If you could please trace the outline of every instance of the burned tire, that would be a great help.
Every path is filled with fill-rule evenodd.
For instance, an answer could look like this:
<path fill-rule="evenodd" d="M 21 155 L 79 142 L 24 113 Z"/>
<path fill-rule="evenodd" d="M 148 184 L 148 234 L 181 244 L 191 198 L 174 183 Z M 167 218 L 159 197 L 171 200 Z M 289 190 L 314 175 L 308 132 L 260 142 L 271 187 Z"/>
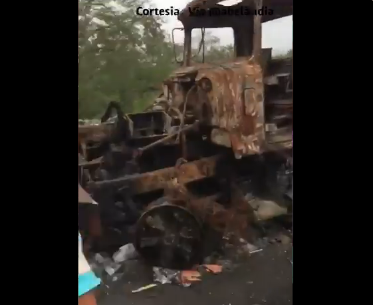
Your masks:
<path fill-rule="evenodd" d="M 200 261 L 201 250 L 202 246 L 202 228 L 200 223 L 193 214 L 184 207 L 170 203 L 162 198 L 155 203 L 151 204 L 149 209 L 146 210 L 139 219 L 136 226 L 135 241 L 135 247 L 142 257 L 152 265 L 175 269 L 180 269 L 189 268 Z"/>

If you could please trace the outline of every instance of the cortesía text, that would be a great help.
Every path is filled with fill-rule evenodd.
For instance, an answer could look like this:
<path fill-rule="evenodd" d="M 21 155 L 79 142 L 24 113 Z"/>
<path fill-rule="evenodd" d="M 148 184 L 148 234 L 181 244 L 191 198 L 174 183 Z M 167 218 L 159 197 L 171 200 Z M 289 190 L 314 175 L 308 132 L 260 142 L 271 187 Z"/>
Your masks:
<path fill-rule="evenodd" d="M 179 9 L 174 8 L 171 6 L 170 8 L 164 9 L 152 8 L 148 8 L 138 7 L 136 10 L 136 14 L 140 16 L 175 16 L 179 15 Z"/>
<path fill-rule="evenodd" d="M 261 15 L 259 16 L 268 15 L 273 15 L 273 9 L 268 8 L 265 6 L 259 9 L 253 9 L 249 7 L 242 6 L 237 8 L 232 8 L 228 7 L 224 8 L 218 7 L 206 9 L 202 8 L 193 8 L 189 7 L 188 9 L 191 17 L 195 17 L 212 16 L 210 17 L 219 16 L 238 16 Z"/>
<path fill-rule="evenodd" d="M 194 7 L 195 8 L 188 7 L 190 17 L 217 16 L 237 16 L 244 15 L 242 16 L 257 15 L 273 15 L 273 9 L 268 8 L 265 6 L 259 9 L 253 9 L 249 7 L 242 6 L 242 7 L 235 8 L 225 7 L 227 8 L 218 7 L 206 9 L 202 8 Z M 180 10 L 172 6 L 170 8 L 162 9 L 154 8 L 150 8 L 136 7 L 136 14 L 140 16 L 177 16 L 180 14 Z"/>

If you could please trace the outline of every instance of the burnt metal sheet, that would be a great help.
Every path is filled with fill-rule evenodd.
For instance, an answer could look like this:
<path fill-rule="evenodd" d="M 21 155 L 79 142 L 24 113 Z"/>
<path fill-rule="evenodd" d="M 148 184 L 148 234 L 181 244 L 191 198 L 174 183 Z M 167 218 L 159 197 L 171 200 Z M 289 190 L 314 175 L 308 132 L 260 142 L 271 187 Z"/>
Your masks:
<path fill-rule="evenodd" d="M 201 223 L 205 223 L 215 230 L 222 233 L 225 236 L 245 237 L 248 225 L 254 218 L 254 214 L 252 209 L 246 200 L 243 193 L 234 184 L 230 187 L 232 196 L 228 208 L 216 201 L 220 197 L 220 193 L 201 198 L 194 198 L 187 190 L 184 185 L 177 184 L 169 185 L 165 191 L 165 196 L 172 204 L 180 206 L 188 210 L 199 219 Z"/>
<path fill-rule="evenodd" d="M 201 63 L 186 67 L 182 67 L 176 70 L 165 83 L 175 81 L 179 78 L 188 77 L 195 80 L 197 87 L 193 91 L 189 90 L 186 95 L 189 98 L 185 98 L 187 106 L 193 108 L 195 115 L 213 128 L 211 135 L 211 141 L 218 145 L 232 148 L 238 158 L 242 156 L 262 153 L 269 148 L 265 145 L 266 137 L 265 133 L 264 102 L 264 91 L 262 63 L 256 60 L 256 56 L 249 58 L 239 58 L 232 62 L 221 64 L 215 64 Z M 208 90 L 204 90 L 207 79 L 210 85 Z M 270 57 L 270 50 L 267 50 L 267 58 Z M 287 141 L 287 138 L 281 139 L 281 143 Z M 287 143 L 283 143 L 282 146 L 288 147 Z M 207 115 L 202 113 L 207 109 Z M 264 81 L 270 80 L 265 77 Z M 288 101 L 292 104 L 291 100 Z"/>
<path fill-rule="evenodd" d="M 88 185 L 88 190 L 94 194 L 97 189 L 101 189 L 107 187 L 119 188 L 127 185 L 131 190 L 132 194 L 138 194 L 162 189 L 171 181 L 175 179 L 181 184 L 182 184 L 201 179 L 214 176 L 216 171 L 216 165 L 221 156 L 216 156 L 205 158 L 196 161 L 183 164 L 178 168 L 172 167 L 158 170 L 146 173 L 126 176 L 117 179 L 94 182 L 90 182 Z"/>
<path fill-rule="evenodd" d="M 229 138 L 233 151 L 238 155 L 244 155 L 260 153 L 261 149 L 261 144 L 264 140 L 263 89 L 261 66 L 251 59 L 251 60 L 238 61 L 222 65 L 210 65 L 206 64 L 204 68 L 199 69 L 196 79 L 197 82 L 205 78 L 209 79 L 213 85 L 211 91 L 207 93 L 210 125 L 217 128 L 212 135 L 212 141 L 219 145 L 225 135 Z"/>

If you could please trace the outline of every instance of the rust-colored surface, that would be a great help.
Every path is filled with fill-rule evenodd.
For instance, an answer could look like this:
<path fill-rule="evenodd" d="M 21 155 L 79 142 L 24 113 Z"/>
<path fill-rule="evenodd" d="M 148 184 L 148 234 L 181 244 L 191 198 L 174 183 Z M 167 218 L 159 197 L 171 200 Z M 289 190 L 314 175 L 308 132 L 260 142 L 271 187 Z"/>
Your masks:
<path fill-rule="evenodd" d="M 216 201 L 220 195 L 217 194 L 202 198 L 194 198 L 188 191 L 184 185 L 174 182 L 169 182 L 165 188 L 165 195 L 168 201 L 176 205 L 182 206 L 190 211 L 203 223 L 207 223 L 212 228 L 220 232 L 225 236 L 233 236 L 237 239 L 240 237 L 246 237 L 247 233 L 247 229 L 250 221 L 254 221 L 255 217 L 252 209 L 245 199 L 243 194 L 240 189 L 233 184 L 231 186 L 231 201 L 228 208 L 217 202 Z"/>
<path fill-rule="evenodd" d="M 200 276 L 201 278 L 201 273 L 195 270 L 183 270 L 182 272 L 181 270 L 180 279 L 182 284 L 187 284 L 192 282 L 201 281 Z"/>
<path fill-rule="evenodd" d="M 220 65 L 204 64 L 199 64 L 192 67 L 184 67 L 179 69 L 172 75 L 170 79 L 182 76 L 193 75 L 198 86 L 196 92 L 187 99 L 188 106 L 198 110 L 200 113 L 204 104 L 207 110 L 207 124 L 215 127 L 212 133 L 212 142 L 220 145 L 231 146 L 236 154 L 241 156 L 251 154 L 259 153 L 261 149 L 261 144 L 264 140 L 264 131 L 263 102 L 264 96 L 262 78 L 262 71 L 259 64 L 251 58 Z M 212 85 L 211 91 L 207 92 L 203 90 L 203 80 L 208 79 Z"/>
<path fill-rule="evenodd" d="M 78 298 L 78 305 L 97 305 L 96 297 L 95 295 L 95 291 L 89 291 L 89 292 L 79 297 Z"/>
<path fill-rule="evenodd" d="M 231 203 L 229 208 L 225 208 L 222 204 L 220 204 L 210 198 L 206 198 L 205 200 L 197 199 L 199 200 L 191 200 L 188 205 L 188 208 L 197 216 L 203 218 L 203 222 L 205 222 L 215 230 L 221 232 L 225 236 L 245 237 L 251 213 L 252 212 L 247 203 L 242 199 L 236 202 L 232 199 Z"/>
<path fill-rule="evenodd" d="M 188 131 L 196 128 L 199 124 L 199 123 L 197 120 L 194 124 L 184 127 L 179 131 L 176 133 L 171 134 L 152 143 L 139 149 L 137 154 L 135 155 L 141 155 L 143 152 L 161 144 L 163 144 L 169 141 L 175 137 L 180 135 L 183 134 Z"/>
<path fill-rule="evenodd" d="M 212 156 L 214 157 L 203 158 L 199 160 L 181 165 L 178 170 L 174 167 L 166 168 L 146 173 L 136 175 L 126 176 L 113 180 L 108 180 L 96 182 L 92 182 L 88 184 L 88 189 L 94 192 L 95 188 L 101 188 L 107 186 L 120 187 L 124 185 L 129 185 L 133 194 L 149 192 L 162 189 L 171 181 L 177 180 L 179 183 L 184 184 L 192 181 L 197 180 L 215 175 L 217 161 L 222 157 L 220 156 Z"/>
<path fill-rule="evenodd" d="M 223 269 L 224 268 L 220 265 L 206 264 L 204 264 L 203 267 L 205 267 L 208 271 L 213 273 L 216 274 L 221 273 Z"/>
<path fill-rule="evenodd" d="M 266 134 L 266 130 L 264 114 L 264 92 L 262 64 L 262 50 L 261 45 L 262 35 L 261 22 L 292 15 L 292 0 L 245 0 L 230 7 L 234 9 L 246 8 L 255 9 L 260 9 L 264 7 L 272 10 L 274 14 L 253 15 L 237 14 L 237 16 L 226 14 L 218 18 L 210 17 L 206 9 L 215 8 L 227 10 L 227 6 L 220 5 L 218 0 L 194 0 L 188 4 L 178 17 L 185 27 L 185 38 L 190 37 L 192 28 L 210 28 L 230 27 L 234 28 L 236 60 L 225 64 L 194 64 L 190 66 L 190 52 L 187 52 L 188 56 L 184 58 L 184 67 L 178 69 L 165 83 L 172 89 L 172 96 L 175 101 L 183 100 L 188 108 L 193 108 L 194 115 L 212 127 L 211 141 L 216 144 L 232 148 L 237 158 L 247 155 L 262 153 L 266 150 L 264 146 Z M 188 92 L 181 90 L 181 83 L 188 82 L 195 82 L 197 86 L 192 87 Z M 206 15 L 192 16 L 191 11 L 200 9 L 205 11 Z M 250 42 L 251 46 L 238 43 L 246 39 Z M 173 105 L 178 108 L 182 103 L 178 102 Z M 253 33 L 251 38 L 247 38 L 249 33 Z M 281 139 L 276 142 L 287 142 Z M 210 85 L 206 86 L 206 79 Z"/>

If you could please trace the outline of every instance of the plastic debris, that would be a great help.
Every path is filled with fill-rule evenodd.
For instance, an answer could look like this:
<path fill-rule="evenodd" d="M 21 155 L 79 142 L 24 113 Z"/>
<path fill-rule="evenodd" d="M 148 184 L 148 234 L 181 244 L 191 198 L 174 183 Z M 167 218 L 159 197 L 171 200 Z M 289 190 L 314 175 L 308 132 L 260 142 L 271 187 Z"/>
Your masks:
<path fill-rule="evenodd" d="M 113 277 L 112 278 L 113 283 L 114 282 L 120 280 L 124 275 L 124 273 L 115 273 Z"/>
<path fill-rule="evenodd" d="M 132 293 L 136 293 L 147 290 L 153 288 L 157 286 L 157 284 L 151 284 L 147 285 L 135 290 L 132 290 Z"/>
<path fill-rule="evenodd" d="M 183 270 L 181 271 L 163 268 L 157 267 L 153 267 L 154 277 L 154 281 L 159 282 L 162 284 L 169 284 L 173 283 L 181 285 L 184 287 L 188 287 L 193 283 L 191 282 L 201 281 L 200 276 L 201 278 L 201 275 L 199 271 L 195 270 Z M 214 267 L 211 268 L 214 269 Z"/>
<path fill-rule="evenodd" d="M 127 260 L 135 259 L 139 256 L 136 250 L 135 249 L 134 245 L 130 243 L 131 244 L 127 244 L 119 248 L 119 249 L 113 256 L 113 258 L 114 262 L 119 263 L 121 263 Z"/>
<path fill-rule="evenodd" d="M 180 272 L 180 282 L 183 286 L 186 285 L 186 287 L 190 286 L 192 282 L 201 281 L 200 277 L 201 275 L 198 271 L 192 270 L 185 270 Z"/>
<path fill-rule="evenodd" d="M 117 271 L 121 270 L 122 265 L 115 262 L 107 255 L 103 253 L 101 254 L 97 253 L 94 257 L 94 261 L 90 264 L 93 272 L 104 282 L 102 283 L 108 283 L 112 281 L 114 282 L 119 280 L 120 279 L 121 279 L 124 274 L 122 271 L 120 272 Z"/>
<path fill-rule="evenodd" d="M 257 250 L 256 250 L 249 252 L 251 254 L 259 252 L 260 252 L 264 249 L 259 249 Z"/>
<path fill-rule="evenodd" d="M 221 265 L 220 265 L 207 264 L 203 265 L 208 271 L 213 273 L 216 274 L 221 273 L 223 268 Z"/>
<path fill-rule="evenodd" d="M 249 243 L 243 239 L 241 237 L 240 239 L 240 243 L 242 244 L 242 248 L 245 252 L 249 252 L 250 253 L 256 250 L 258 250 L 258 247 L 250 243 Z"/>
<path fill-rule="evenodd" d="M 108 257 L 104 257 L 104 256 L 100 254 L 96 254 L 95 257 L 95 261 L 98 263 L 99 267 L 103 267 L 103 268 L 109 276 L 111 276 L 122 266 L 119 264 L 114 262 Z"/>
<path fill-rule="evenodd" d="M 174 282 L 178 282 L 178 280 L 177 279 L 180 273 L 180 271 L 163 268 L 157 267 L 153 267 L 154 277 L 154 281 L 159 282 L 162 284 L 170 284 Z"/>
<path fill-rule="evenodd" d="M 269 200 L 260 200 L 260 201 L 257 208 L 254 212 L 258 220 L 266 220 L 283 215 L 287 215 L 287 209 L 278 205 L 276 202 Z"/>

